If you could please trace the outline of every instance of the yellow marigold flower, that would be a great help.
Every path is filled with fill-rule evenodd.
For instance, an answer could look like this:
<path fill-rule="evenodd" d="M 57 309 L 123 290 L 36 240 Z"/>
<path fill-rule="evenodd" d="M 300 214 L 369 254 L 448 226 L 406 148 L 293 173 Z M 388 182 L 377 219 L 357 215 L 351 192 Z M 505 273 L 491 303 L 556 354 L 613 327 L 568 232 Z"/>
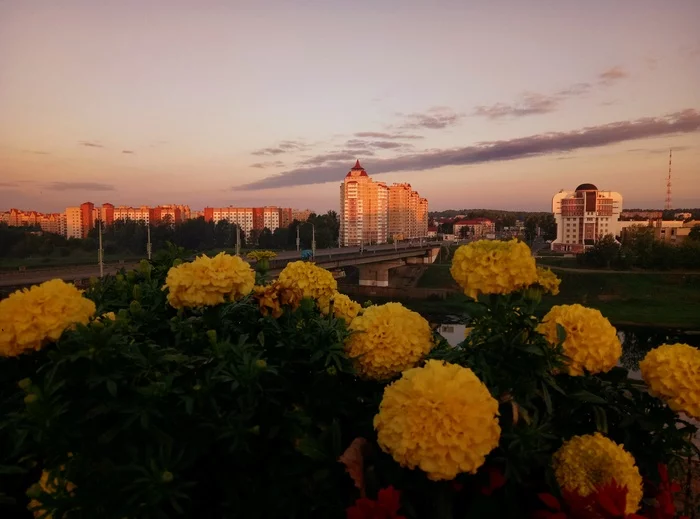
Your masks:
<path fill-rule="evenodd" d="M 546 269 L 541 267 L 537 267 L 537 279 L 536 284 L 540 286 L 545 292 L 554 295 L 559 295 L 559 286 L 561 281 L 550 269 Z"/>
<path fill-rule="evenodd" d="M 337 291 L 337 283 L 330 272 L 309 262 L 298 261 L 288 263 L 279 275 L 278 280 L 282 287 L 287 288 L 297 288 L 301 290 L 304 297 L 311 298 L 316 300 L 326 297 L 332 297 Z"/>
<path fill-rule="evenodd" d="M 116 320 L 116 316 L 114 312 L 106 312 L 99 318 L 102 320 Z"/>
<path fill-rule="evenodd" d="M 347 295 L 336 292 L 331 298 L 324 297 L 318 300 L 319 307 L 323 315 L 329 315 L 331 300 L 333 304 L 333 313 L 336 318 L 343 318 L 348 325 L 359 314 L 362 309 L 362 306 L 348 297 Z"/>
<path fill-rule="evenodd" d="M 506 294 L 519 290 L 536 282 L 537 278 L 536 265 L 530 249 L 527 245 L 514 239 L 508 242 L 487 240 L 476 241 L 464 246 L 459 247 L 455 253 L 450 271 L 455 280 L 469 297 L 476 298 L 478 294 Z"/>
<path fill-rule="evenodd" d="M 553 465 L 557 482 L 565 490 L 577 493 L 582 496 L 587 496 L 594 492 L 596 488 L 606 484 L 614 480 L 620 485 L 627 488 L 627 496 L 626 513 L 631 514 L 637 511 L 643 495 L 642 479 L 633 457 L 621 446 L 599 433 L 591 435 L 575 436 L 565 443 L 553 456 Z"/>
<path fill-rule="evenodd" d="M 349 328 L 352 333 L 345 343 L 345 350 L 348 356 L 354 360 L 357 371 L 361 376 L 372 379 L 381 380 L 390 378 L 413 366 L 427 354 L 434 346 L 432 331 L 428 322 L 419 314 L 408 309 L 398 303 L 389 303 L 370 307 L 351 321 Z"/>
<path fill-rule="evenodd" d="M 295 287 L 284 287 L 277 281 L 264 286 L 254 286 L 254 297 L 257 299 L 260 310 L 263 315 L 272 315 L 275 319 L 282 315 L 284 305 L 296 310 L 299 305 L 303 296 L 301 290 Z"/>
<path fill-rule="evenodd" d="M 498 446 L 501 431 L 497 420 L 498 404 L 486 387 L 469 368 L 436 360 L 428 360 L 424 367 L 410 369 L 404 372 L 401 378 L 385 388 L 379 411 L 374 420 L 378 443 L 382 449 L 390 454 L 401 466 L 413 469 L 417 467 L 424 471 L 430 480 L 450 480 L 460 473 L 475 473 L 484 462 L 486 455 Z"/>
<path fill-rule="evenodd" d="M 640 365 L 642 377 L 650 389 L 650 393 L 665 400 L 672 409 L 676 411 L 684 412 L 693 417 L 700 419 L 700 350 L 687 344 L 678 344 L 669 345 L 665 344 L 649 351 Z"/>
<path fill-rule="evenodd" d="M 0 302 L 0 356 L 12 357 L 31 350 L 39 350 L 48 342 L 57 340 L 65 330 L 77 323 L 87 324 L 96 311 L 95 303 L 82 296 L 82 292 L 73 285 L 60 280 L 55 279 L 30 288 L 15 292 Z"/>
<path fill-rule="evenodd" d="M 40 478 L 39 484 L 38 484 L 42 491 L 48 494 L 54 494 L 62 485 L 65 489 L 65 491 L 72 495 L 73 491 L 76 487 L 71 481 L 63 482 L 57 477 L 50 481 L 49 478 L 49 471 L 44 470 Z M 31 499 L 31 500 L 27 507 L 30 512 L 32 512 L 35 518 L 52 519 L 51 515 L 46 513 L 41 507 L 41 502 L 36 499 Z M 61 472 L 65 467 L 61 467 Z"/>
<path fill-rule="evenodd" d="M 562 325 L 566 332 L 566 338 L 563 344 L 564 354 L 569 358 L 568 369 L 569 374 L 575 376 L 583 375 L 584 369 L 593 374 L 608 371 L 617 365 L 622 353 L 622 346 L 615 329 L 599 310 L 585 307 L 579 304 L 554 306 L 545 316 L 542 322 L 537 329 L 552 344 L 558 344 L 557 324 Z"/>
<path fill-rule="evenodd" d="M 168 289 L 168 301 L 174 308 L 212 306 L 225 302 L 239 299 L 249 294 L 253 288 L 255 280 L 255 274 L 250 265 L 237 256 L 232 256 L 222 252 L 212 258 L 203 255 L 191 262 L 172 267 L 168 272 L 164 288 Z"/>
<path fill-rule="evenodd" d="M 277 253 L 267 250 L 257 250 L 249 252 L 246 256 L 248 260 L 254 260 L 258 261 L 267 259 L 268 260 L 277 257 Z"/>

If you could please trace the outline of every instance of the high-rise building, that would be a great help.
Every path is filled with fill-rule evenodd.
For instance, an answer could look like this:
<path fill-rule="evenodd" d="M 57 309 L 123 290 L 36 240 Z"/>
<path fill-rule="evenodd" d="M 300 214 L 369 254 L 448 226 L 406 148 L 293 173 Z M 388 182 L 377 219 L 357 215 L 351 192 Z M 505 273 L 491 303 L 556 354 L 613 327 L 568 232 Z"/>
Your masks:
<path fill-rule="evenodd" d="M 620 193 L 609 191 L 602 191 L 592 184 L 587 183 L 579 185 L 574 191 L 561 191 L 553 196 L 552 209 L 557 226 L 557 237 L 552 243 L 552 250 L 578 253 L 595 244 L 597 240 L 606 235 L 620 236 L 621 230 L 620 216 L 622 209 L 622 197 Z"/>
<path fill-rule="evenodd" d="M 345 246 L 357 246 L 362 244 L 385 243 L 389 237 L 396 240 L 428 237 L 428 202 L 412 189 L 410 184 L 404 183 L 394 184 L 387 187 L 385 183 L 372 181 L 358 160 L 353 168 L 349 171 L 340 187 L 340 245 Z"/>
<path fill-rule="evenodd" d="M 112 225 L 114 221 L 114 205 L 110 203 L 103 203 L 101 209 L 100 214 L 100 218 L 104 225 Z"/>
<path fill-rule="evenodd" d="M 355 166 L 349 171 L 340 187 L 340 233 L 339 240 L 341 246 L 357 246 L 361 244 L 371 244 L 386 243 L 388 235 L 388 225 L 389 189 L 385 183 L 373 181 L 357 160 Z"/>
<path fill-rule="evenodd" d="M 83 221 L 82 214 L 83 216 L 82 206 L 76 207 L 68 207 L 65 212 L 66 220 L 66 238 L 75 238 L 79 239 L 83 237 L 83 227 L 82 223 Z"/>
<path fill-rule="evenodd" d="M 399 183 L 389 186 L 388 219 L 388 234 L 395 240 L 409 239 L 426 237 L 428 232 L 428 206 L 427 199 L 423 198 L 407 183 Z"/>
<path fill-rule="evenodd" d="M 94 229 L 95 219 L 95 208 L 93 203 L 89 202 L 86 202 L 80 205 L 81 217 L 81 237 L 86 238 L 90 230 Z"/>
<path fill-rule="evenodd" d="M 0 212 L 0 222 L 5 223 L 9 226 L 24 227 L 38 227 L 43 231 L 57 234 L 61 233 L 61 213 L 42 213 L 34 211 L 25 211 L 12 208 L 8 211 Z"/>

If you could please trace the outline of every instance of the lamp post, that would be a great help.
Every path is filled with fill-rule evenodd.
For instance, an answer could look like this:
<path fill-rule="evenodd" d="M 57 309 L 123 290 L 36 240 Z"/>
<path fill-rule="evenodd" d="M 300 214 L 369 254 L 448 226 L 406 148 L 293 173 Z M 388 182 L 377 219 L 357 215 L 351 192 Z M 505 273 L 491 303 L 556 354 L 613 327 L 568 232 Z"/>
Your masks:
<path fill-rule="evenodd" d="M 99 220 L 99 233 L 98 231 L 99 241 L 98 258 L 100 273 L 100 278 L 104 278 L 104 270 L 103 251 L 102 228 L 102 222 L 103 221 Z"/>
<path fill-rule="evenodd" d="M 147 222 L 147 257 L 149 261 L 152 259 L 152 246 L 151 239 L 150 222 Z"/>
<path fill-rule="evenodd" d="M 239 256 L 240 254 L 240 228 L 237 224 L 236 226 L 236 255 Z"/>

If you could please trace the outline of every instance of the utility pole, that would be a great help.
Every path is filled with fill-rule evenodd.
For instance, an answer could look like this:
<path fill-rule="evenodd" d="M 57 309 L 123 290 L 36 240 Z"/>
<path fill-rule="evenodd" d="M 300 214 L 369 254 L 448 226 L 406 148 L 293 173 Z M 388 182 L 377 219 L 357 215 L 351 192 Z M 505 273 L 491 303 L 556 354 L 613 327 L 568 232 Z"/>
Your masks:
<path fill-rule="evenodd" d="M 672 149 L 669 149 L 669 164 L 667 181 L 666 186 L 667 188 L 666 193 L 665 206 L 665 210 L 672 210 L 672 201 L 671 197 L 672 193 L 671 188 L 672 187 L 671 182 L 671 175 L 672 153 Z"/>
<path fill-rule="evenodd" d="M 152 246 L 151 239 L 150 222 L 148 222 L 147 225 L 147 257 L 149 261 L 152 259 Z"/>
<path fill-rule="evenodd" d="M 100 218 L 99 223 L 99 233 L 98 231 L 99 240 L 98 259 L 100 271 L 100 278 L 104 278 L 104 271 L 103 250 L 102 227 L 102 221 Z"/>
<path fill-rule="evenodd" d="M 315 236 L 315 226 L 312 222 L 312 256 L 315 260 L 316 245 Z"/>
<path fill-rule="evenodd" d="M 236 226 L 236 255 L 239 256 L 240 256 L 240 228 L 237 224 Z"/>
<path fill-rule="evenodd" d="M 299 252 L 300 250 L 300 224 L 298 223 L 296 227 L 296 251 Z"/>

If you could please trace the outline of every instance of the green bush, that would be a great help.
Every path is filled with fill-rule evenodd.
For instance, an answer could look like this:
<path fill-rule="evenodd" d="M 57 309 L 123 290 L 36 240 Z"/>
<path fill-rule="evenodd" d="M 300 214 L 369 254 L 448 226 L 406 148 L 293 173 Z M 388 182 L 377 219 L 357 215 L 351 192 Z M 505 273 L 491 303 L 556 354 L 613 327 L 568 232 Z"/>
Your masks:
<path fill-rule="evenodd" d="M 95 302 L 98 316 L 114 311 L 116 318 L 102 317 L 63 333 L 59 340 L 37 352 L 0 360 L 0 491 L 5 514 L 21 517 L 32 497 L 55 518 L 168 518 L 172 517 L 311 518 L 341 518 L 360 495 L 339 459 L 356 437 L 369 440 L 361 469 L 368 497 L 391 485 L 402 492 L 401 511 L 407 517 L 527 517 L 543 505 L 535 498 L 539 492 L 560 493 L 551 471 L 552 454 L 571 436 L 601 431 L 632 453 L 646 478 L 657 480 L 657 463 L 674 464 L 694 451 L 687 438 L 697 430 L 647 392 L 643 383 L 630 379 L 626 369 L 618 367 L 605 374 L 574 377 L 559 372 L 565 362 L 560 345 L 554 348 L 537 332 L 536 293 L 495 296 L 465 306 L 473 332 L 455 349 L 441 339 L 429 357 L 471 368 L 499 402 L 501 442 L 475 475 L 461 474 L 452 482 L 430 482 L 422 471 L 402 468 L 377 446 L 373 423 L 387 382 L 359 379 L 343 348 L 350 331 L 344 320 L 322 315 L 314 301 L 305 298 L 297 309 L 287 309 L 279 319 L 262 315 L 253 297 L 192 311 L 170 308 L 163 287 L 167 271 L 184 251 L 170 248 L 152 264 L 143 262 L 138 270 L 95 281 L 85 295 Z M 47 492 L 33 485 L 44 470 L 59 482 Z M 494 470 L 505 477 L 503 486 L 488 483 Z"/>

